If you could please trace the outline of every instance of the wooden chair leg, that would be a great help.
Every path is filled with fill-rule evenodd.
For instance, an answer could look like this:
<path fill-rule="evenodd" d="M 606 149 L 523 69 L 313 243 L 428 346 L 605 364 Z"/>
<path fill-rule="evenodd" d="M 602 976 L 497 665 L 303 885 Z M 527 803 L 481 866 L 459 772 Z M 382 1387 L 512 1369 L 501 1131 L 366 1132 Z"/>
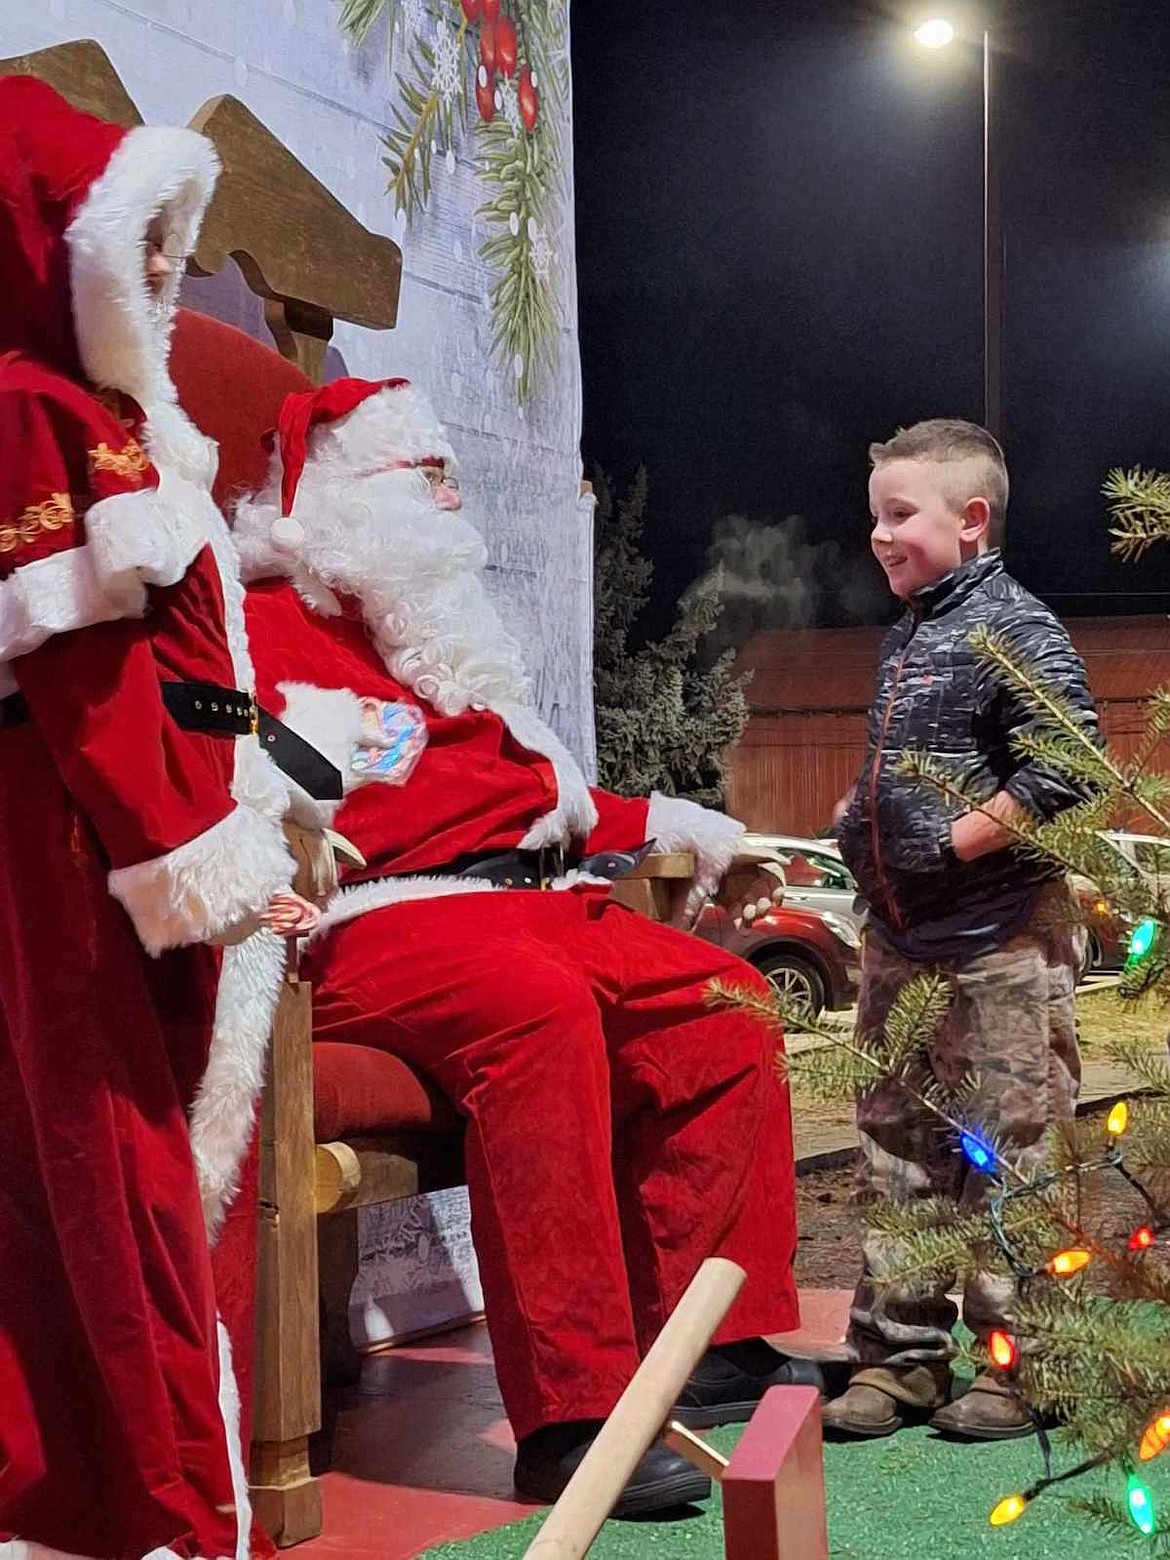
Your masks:
<path fill-rule="evenodd" d="M 359 1210 L 355 1207 L 318 1217 L 318 1262 L 321 1304 L 321 1373 L 326 1387 L 352 1386 L 360 1379 L 362 1355 L 353 1345 L 349 1325 L 349 1302 L 359 1263 Z"/>
<path fill-rule="evenodd" d="M 311 989 L 290 973 L 282 992 L 274 1025 L 270 1072 L 262 1109 L 260 1156 L 260 1210 L 254 1427 L 251 1454 L 251 1491 L 255 1514 L 278 1546 L 287 1547 L 320 1534 L 322 1526 L 321 1487 L 309 1470 L 309 1438 L 321 1425 L 321 1401 L 318 1342 L 317 1225 L 314 1203 L 314 1164 Z"/>

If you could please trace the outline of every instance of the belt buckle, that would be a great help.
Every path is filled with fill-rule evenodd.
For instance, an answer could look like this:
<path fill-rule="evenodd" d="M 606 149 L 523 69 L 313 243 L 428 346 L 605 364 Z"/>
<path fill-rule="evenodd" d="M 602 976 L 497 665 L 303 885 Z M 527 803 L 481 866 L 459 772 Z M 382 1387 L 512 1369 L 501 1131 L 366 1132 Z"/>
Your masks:
<path fill-rule="evenodd" d="M 538 865 L 539 887 L 542 891 L 551 890 L 555 878 L 563 877 L 565 872 L 565 849 L 561 843 L 554 846 L 543 846 L 538 853 Z M 546 868 L 546 860 L 550 855 L 553 859 L 554 869 L 551 875 Z"/>
<path fill-rule="evenodd" d="M 259 729 L 259 718 L 260 712 L 258 704 L 254 697 L 250 699 L 249 708 L 249 734 L 254 736 L 258 735 Z"/>

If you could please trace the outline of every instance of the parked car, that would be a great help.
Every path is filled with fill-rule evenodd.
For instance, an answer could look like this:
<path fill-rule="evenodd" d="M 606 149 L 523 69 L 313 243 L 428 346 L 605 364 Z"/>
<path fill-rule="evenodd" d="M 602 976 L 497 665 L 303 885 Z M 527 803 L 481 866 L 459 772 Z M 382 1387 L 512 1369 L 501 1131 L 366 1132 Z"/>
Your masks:
<path fill-rule="evenodd" d="M 1114 972 L 1122 969 L 1126 960 L 1131 929 L 1115 913 L 1107 900 L 1093 882 L 1079 874 L 1070 874 L 1070 882 L 1077 898 L 1088 935 L 1080 973 L 1080 979 L 1093 972 Z"/>
<path fill-rule="evenodd" d="M 695 934 L 745 959 L 764 975 L 783 997 L 806 1004 L 815 1015 L 826 1008 L 833 1011 L 852 1007 L 860 985 L 860 938 L 854 924 L 831 911 L 821 912 L 789 905 L 787 901 L 739 928 L 722 905 L 708 904 L 695 928 Z"/>
<path fill-rule="evenodd" d="M 828 912 L 849 923 L 859 935 L 865 905 L 858 895 L 857 886 L 834 841 L 779 835 L 748 834 L 744 836 L 744 847 L 755 851 L 772 853 L 783 869 L 786 885 L 784 906 Z"/>
<path fill-rule="evenodd" d="M 1123 968 L 1128 955 L 1133 925 L 1115 911 L 1098 885 L 1079 874 L 1072 874 L 1070 879 L 1078 898 L 1089 936 L 1082 974 L 1092 971 L 1117 971 Z M 1163 838 L 1119 831 L 1104 831 L 1104 838 L 1139 872 L 1148 879 L 1153 891 L 1170 892 L 1170 842 Z"/>

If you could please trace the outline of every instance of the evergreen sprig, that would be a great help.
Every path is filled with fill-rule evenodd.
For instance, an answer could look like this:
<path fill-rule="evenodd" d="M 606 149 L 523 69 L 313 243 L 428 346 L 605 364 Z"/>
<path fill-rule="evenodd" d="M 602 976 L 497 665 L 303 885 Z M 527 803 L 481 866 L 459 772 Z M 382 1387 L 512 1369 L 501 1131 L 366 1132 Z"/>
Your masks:
<path fill-rule="evenodd" d="M 1110 472 L 1104 485 L 1104 494 L 1114 518 L 1110 531 L 1113 552 L 1130 561 L 1139 560 L 1155 543 L 1170 538 L 1170 475 L 1135 467 L 1127 471 L 1117 468 Z"/>

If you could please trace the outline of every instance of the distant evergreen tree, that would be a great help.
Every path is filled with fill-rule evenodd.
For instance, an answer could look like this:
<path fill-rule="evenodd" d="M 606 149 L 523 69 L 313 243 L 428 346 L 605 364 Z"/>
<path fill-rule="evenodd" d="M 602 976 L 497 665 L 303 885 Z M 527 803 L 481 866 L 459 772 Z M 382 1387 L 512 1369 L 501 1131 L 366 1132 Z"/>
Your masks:
<path fill-rule="evenodd" d="M 594 673 L 599 779 L 603 786 L 624 795 L 646 795 L 651 789 L 719 805 L 723 795 L 726 753 L 743 732 L 749 714 L 745 694 L 748 678 L 731 676 L 732 649 L 706 667 L 698 650 L 722 612 L 719 574 L 706 576 L 683 595 L 673 626 L 663 639 L 633 649 L 630 640 L 648 600 L 654 567 L 641 550 L 649 481 L 642 467 L 625 497 L 616 503 L 603 473 L 592 476 L 597 497 L 594 573 Z"/>

